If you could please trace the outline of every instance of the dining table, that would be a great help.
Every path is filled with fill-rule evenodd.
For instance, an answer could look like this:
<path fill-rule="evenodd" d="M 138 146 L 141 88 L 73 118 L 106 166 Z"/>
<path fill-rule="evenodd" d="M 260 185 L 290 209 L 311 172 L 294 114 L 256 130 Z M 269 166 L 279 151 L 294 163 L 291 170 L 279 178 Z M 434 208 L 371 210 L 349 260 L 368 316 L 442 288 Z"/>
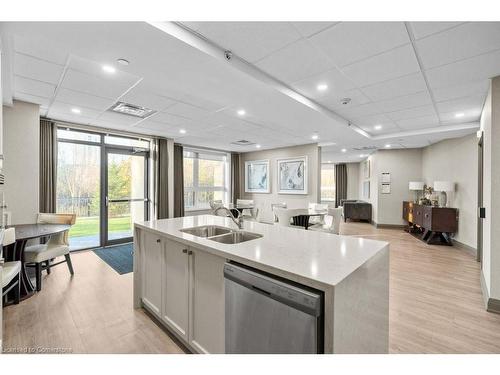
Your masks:
<path fill-rule="evenodd" d="M 71 225 L 59 224 L 19 224 L 6 227 L 9 228 L 15 228 L 15 243 L 4 248 L 4 256 L 6 261 L 21 261 L 20 292 L 21 300 L 27 299 L 33 295 L 35 291 L 35 288 L 27 272 L 27 268 L 25 263 L 24 254 L 28 240 L 31 240 L 43 238 L 47 238 L 53 235 L 64 232 L 70 229 Z"/>
<path fill-rule="evenodd" d="M 306 209 L 307 212 L 305 212 L 299 215 L 292 217 L 292 221 L 294 226 L 299 226 L 303 227 L 307 230 L 312 224 L 310 222 L 310 218 L 314 217 L 318 217 L 322 219 L 328 214 L 328 210 L 327 210 Z"/>

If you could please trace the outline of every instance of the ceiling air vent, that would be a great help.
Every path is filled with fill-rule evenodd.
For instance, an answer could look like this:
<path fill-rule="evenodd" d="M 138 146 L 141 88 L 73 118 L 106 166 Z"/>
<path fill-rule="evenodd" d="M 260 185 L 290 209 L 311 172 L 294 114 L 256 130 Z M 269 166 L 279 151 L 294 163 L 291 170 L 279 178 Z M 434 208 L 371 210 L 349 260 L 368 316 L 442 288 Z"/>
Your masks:
<path fill-rule="evenodd" d="M 122 102 L 118 102 L 112 106 L 109 110 L 115 112 L 136 117 L 144 118 L 148 117 L 156 112 L 155 110 L 127 103 Z"/>
<path fill-rule="evenodd" d="M 237 140 L 239 141 L 231 142 L 231 144 L 235 145 L 244 146 L 248 146 L 253 145 L 256 143 L 246 140 Z"/>
<path fill-rule="evenodd" d="M 353 148 L 353 150 L 360 151 L 365 151 L 376 150 L 379 148 L 376 146 L 365 146 L 361 147 Z"/>

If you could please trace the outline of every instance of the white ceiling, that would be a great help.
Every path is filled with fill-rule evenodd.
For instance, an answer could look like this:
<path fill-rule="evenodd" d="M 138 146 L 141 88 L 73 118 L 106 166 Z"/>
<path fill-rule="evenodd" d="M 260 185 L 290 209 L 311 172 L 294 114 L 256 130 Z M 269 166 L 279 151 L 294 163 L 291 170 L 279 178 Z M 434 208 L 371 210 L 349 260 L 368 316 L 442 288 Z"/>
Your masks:
<path fill-rule="evenodd" d="M 441 140 L 474 132 L 473 128 L 463 129 L 462 123 L 477 123 L 488 88 L 488 79 L 500 74 L 500 22 L 459 23 L 447 22 L 185 22 L 185 26 L 250 63 L 299 93 L 348 120 L 368 133 L 364 136 L 350 128 L 345 123 L 299 103 L 259 80 L 148 24 L 139 22 L 75 23 L 2 23 L 0 28 L 6 61 L 2 62 L 5 102 L 12 98 L 40 104 L 42 115 L 60 120 L 170 137 L 182 143 L 237 151 L 253 150 L 255 146 L 233 146 L 231 142 L 244 139 L 260 144 L 265 149 L 313 142 L 311 135 L 317 132 L 320 143 L 330 144 L 323 148 L 325 159 L 353 161 L 370 152 L 359 150 L 365 147 L 421 147 Z M 118 100 L 155 109 L 158 113 L 145 120 L 112 113 L 106 110 Z M 113 65 L 117 70 L 114 75 L 102 71 L 103 64 Z M 118 58 L 129 59 L 130 65 L 122 66 L 115 63 Z M 329 85 L 327 90 L 320 92 L 315 87 L 321 83 Z M 349 105 L 341 105 L 341 98 L 351 98 Z M 247 114 L 241 118 L 236 112 L 243 107 Z M 80 115 L 70 112 L 75 107 L 81 110 Z M 180 128 L 187 131 L 185 135 L 179 133 Z"/>

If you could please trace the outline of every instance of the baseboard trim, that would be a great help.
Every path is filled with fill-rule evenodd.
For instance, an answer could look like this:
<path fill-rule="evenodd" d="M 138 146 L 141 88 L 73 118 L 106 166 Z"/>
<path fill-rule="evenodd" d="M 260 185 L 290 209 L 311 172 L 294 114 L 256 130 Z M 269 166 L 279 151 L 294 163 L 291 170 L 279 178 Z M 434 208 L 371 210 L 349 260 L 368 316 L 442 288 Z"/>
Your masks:
<path fill-rule="evenodd" d="M 482 293 L 483 298 L 483 302 L 487 311 L 493 313 L 500 314 L 500 300 L 494 298 L 490 298 L 486 285 L 483 272 L 481 270 L 480 277 L 480 282 Z"/>
<path fill-rule="evenodd" d="M 477 249 L 471 246 L 465 244 L 454 239 L 452 239 L 452 242 L 454 246 L 460 249 L 464 250 L 474 256 L 478 255 L 477 254 Z"/>

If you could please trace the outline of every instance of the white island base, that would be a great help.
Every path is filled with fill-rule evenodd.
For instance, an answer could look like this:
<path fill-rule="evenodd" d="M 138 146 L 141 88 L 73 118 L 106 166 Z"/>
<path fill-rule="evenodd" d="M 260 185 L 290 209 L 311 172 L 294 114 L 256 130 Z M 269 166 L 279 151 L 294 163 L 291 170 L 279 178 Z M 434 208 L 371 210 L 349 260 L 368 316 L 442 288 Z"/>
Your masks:
<path fill-rule="evenodd" d="M 188 348 L 195 353 L 225 353 L 225 302 L 223 266 L 228 261 L 233 261 L 324 292 L 324 353 L 388 353 L 389 316 L 389 244 L 384 242 L 252 222 L 244 222 L 244 230 L 260 234 L 261 238 L 237 244 L 225 244 L 182 232 L 179 230 L 205 225 L 215 225 L 237 229 L 230 219 L 207 215 L 135 223 L 134 232 L 134 307 L 146 309 Z"/>

